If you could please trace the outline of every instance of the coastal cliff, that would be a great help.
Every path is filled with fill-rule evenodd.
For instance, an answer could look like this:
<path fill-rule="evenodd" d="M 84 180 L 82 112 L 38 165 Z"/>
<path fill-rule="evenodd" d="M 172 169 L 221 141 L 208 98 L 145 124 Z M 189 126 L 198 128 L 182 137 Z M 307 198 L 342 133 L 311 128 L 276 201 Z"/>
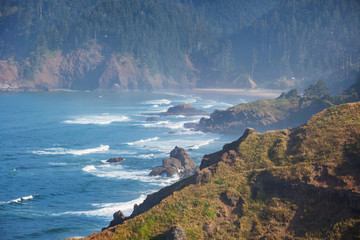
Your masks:
<path fill-rule="evenodd" d="M 176 226 L 181 226 L 188 239 L 307 239 L 311 238 L 326 239 L 355 239 L 360 237 L 360 177 L 359 173 L 360 163 L 360 102 L 344 104 L 324 110 L 310 119 L 307 123 L 299 127 L 285 130 L 267 132 L 262 134 L 250 128 L 237 140 L 224 146 L 222 150 L 212 154 L 204 155 L 199 172 L 159 191 L 148 196 L 144 202 L 135 208 L 133 214 L 118 225 L 92 235 L 87 239 L 165 239 L 170 235 L 169 230 Z"/>
<path fill-rule="evenodd" d="M 356 82 L 340 95 L 334 96 L 329 95 L 326 85 L 323 81 L 319 81 L 315 84 L 310 85 L 305 91 L 303 96 L 298 95 L 296 89 L 283 93 L 277 99 L 260 100 L 247 103 L 242 103 L 224 110 L 216 110 L 211 114 L 209 118 L 203 117 L 197 125 L 189 125 L 191 127 L 204 132 L 211 132 L 237 135 L 244 131 L 246 128 L 250 127 L 260 132 L 283 129 L 284 128 L 295 127 L 305 123 L 315 114 L 329 107 L 343 103 L 358 101 L 360 100 L 360 74 Z"/>

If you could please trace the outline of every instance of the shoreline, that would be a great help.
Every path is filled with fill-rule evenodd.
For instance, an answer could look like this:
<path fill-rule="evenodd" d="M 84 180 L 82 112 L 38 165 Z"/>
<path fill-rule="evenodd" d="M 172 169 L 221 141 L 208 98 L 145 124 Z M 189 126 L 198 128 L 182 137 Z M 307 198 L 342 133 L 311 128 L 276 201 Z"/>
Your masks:
<path fill-rule="evenodd" d="M 145 92 L 171 93 L 180 94 L 189 94 L 210 95 L 214 95 L 214 94 L 218 95 L 239 96 L 255 97 L 256 98 L 260 97 L 261 98 L 275 98 L 279 96 L 285 90 L 269 89 L 261 89 L 263 88 L 256 89 L 252 89 L 238 88 L 234 89 L 226 88 L 203 88 L 183 89 L 179 90 L 173 89 L 162 89 L 146 91 L 147 90 L 122 90 L 124 91 L 114 90 L 110 89 L 110 90 L 105 89 L 85 90 L 60 89 L 50 89 L 46 90 L 40 89 L 25 89 L 21 88 L 1 89 L 0 87 L 0 93 L 10 93 L 33 92 Z"/>
<path fill-rule="evenodd" d="M 241 88 L 235 89 L 221 88 L 217 89 L 213 88 L 195 88 L 190 91 L 199 94 L 216 94 L 238 96 L 260 97 L 264 97 L 275 98 L 279 96 L 283 91 L 284 90 L 266 89 L 247 89 Z"/>

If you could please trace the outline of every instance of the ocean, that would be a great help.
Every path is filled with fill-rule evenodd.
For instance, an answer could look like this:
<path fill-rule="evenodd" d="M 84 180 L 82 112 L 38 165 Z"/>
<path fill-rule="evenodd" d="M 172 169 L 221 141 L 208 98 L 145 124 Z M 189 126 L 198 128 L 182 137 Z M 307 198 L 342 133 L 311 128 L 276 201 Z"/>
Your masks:
<path fill-rule="evenodd" d="M 158 117 L 158 122 L 146 122 L 146 113 L 154 114 L 165 111 L 171 106 L 187 102 L 196 108 L 210 113 L 215 109 L 225 109 L 235 104 L 248 101 L 248 98 L 240 96 L 198 96 L 191 94 L 128 92 L 117 93 L 111 92 L 60 92 L 0 93 L 0 239 L 64 239 L 72 237 L 85 237 L 108 226 L 114 212 L 121 210 L 127 215 L 131 214 L 134 204 L 142 202 L 148 194 L 177 181 L 177 178 L 155 177 L 148 176 L 150 171 L 161 164 L 162 159 L 169 157 L 169 152 L 176 146 L 184 148 L 195 162 L 199 165 L 204 154 L 220 150 L 223 145 L 241 136 L 227 136 L 219 134 L 197 132 L 182 127 L 185 122 L 198 122 L 201 116 L 188 117 L 176 116 Z M 125 162 L 117 164 L 107 164 L 106 160 L 114 157 L 124 157 Z"/>

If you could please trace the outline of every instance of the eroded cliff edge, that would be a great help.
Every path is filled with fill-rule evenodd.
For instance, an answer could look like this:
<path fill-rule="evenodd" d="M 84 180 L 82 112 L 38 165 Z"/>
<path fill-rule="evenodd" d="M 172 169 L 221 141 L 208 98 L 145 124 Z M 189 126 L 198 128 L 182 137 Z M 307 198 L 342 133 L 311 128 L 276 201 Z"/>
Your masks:
<path fill-rule="evenodd" d="M 327 109 L 316 115 L 304 125 L 297 128 L 278 131 L 272 131 L 261 134 L 251 129 L 247 129 L 243 136 L 236 141 L 224 146 L 221 151 L 204 156 L 199 172 L 192 176 L 176 183 L 148 196 L 144 203 L 136 207 L 131 217 L 120 225 L 108 229 L 100 233 L 93 234 L 87 239 L 166 239 L 169 229 L 176 224 L 183 227 L 188 239 L 307 239 L 311 238 L 330 239 L 354 239 L 360 237 L 360 102 L 345 104 Z"/>

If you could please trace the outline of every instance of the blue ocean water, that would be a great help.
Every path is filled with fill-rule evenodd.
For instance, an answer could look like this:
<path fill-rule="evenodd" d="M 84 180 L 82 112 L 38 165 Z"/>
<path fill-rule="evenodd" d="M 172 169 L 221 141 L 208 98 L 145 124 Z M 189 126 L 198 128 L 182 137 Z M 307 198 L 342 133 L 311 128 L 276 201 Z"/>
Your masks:
<path fill-rule="evenodd" d="M 149 172 L 155 167 L 161 165 L 161 160 L 168 157 L 171 150 L 176 146 L 185 148 L 198 165 L 204 154 L 220 150 L 223 145 L 237 137 L 191 131 L 182 127 L 184 122 L 197 122 L 202 116 L 186 117 L 182 116 L 170 117 L 159 117 L 159 122 L 147 122 L 144 113 L 155 113 L 165 111 L 170 107 L 182 103 L 189 103 L 196 108 L 211 112 L 215 109 L 222 109 L 249 100 L 241 97 L 216 96 L 212 99 L 202 96 L 161 93 L 126 92 L 122 93 L 98 92 L 41 92 L 37 93 L 0 93 L 0 239 L 64 239 L 72 237 L 84 237 L 108 225 L 114 212 L 121 210 L 127 215 L 131 214 L 134 204 L 143 202 L 146 195 L 179 180 L 175 178 L 155 177 L 148 177 Z M 113 157 L 122 157 L 127 160 L 120 164 L 107 164 L 105 160 Z"/>

